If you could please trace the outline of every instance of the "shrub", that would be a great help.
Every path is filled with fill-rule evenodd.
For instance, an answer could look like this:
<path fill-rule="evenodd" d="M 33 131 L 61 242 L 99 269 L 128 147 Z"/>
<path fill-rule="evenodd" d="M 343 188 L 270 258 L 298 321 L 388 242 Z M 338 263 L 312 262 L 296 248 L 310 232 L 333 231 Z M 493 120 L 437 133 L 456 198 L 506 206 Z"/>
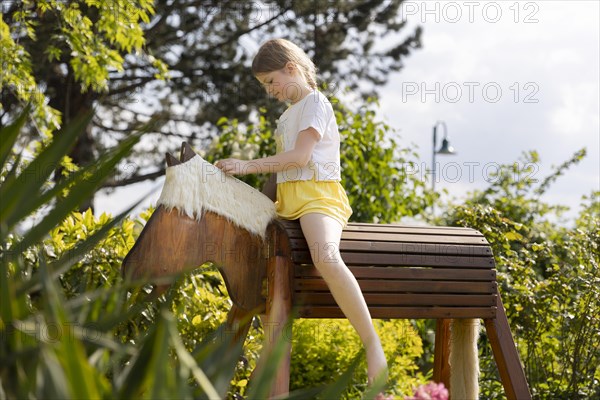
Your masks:
<path fill-rule="evenodd" d="M 301 319 L 294 322 L 292 343 L 293 353 L 291 364 L 291 388 L 300 388 L 316 386 L 330 381 L 348 369 L 356 355 L 362 351 L 362 344 L 356 332 L 346 319 Z M 422 346 L 421 339 L 407 320 L 375 320 L 376 329 L 381 339 L 390 368 L 389 375 L 390 388 L 395 394 L 410 393 L 413 387 L 426 380 L 419 371 L 415 361 L 422 355 Z M 365 389 L 367 380 L 366 369 L 366 362 L 362 356 L 360 363 L 350 385 L 344 393 L 344 398 L 358 398 Z"/>
<path fill-rule="evenodd" d="M 492 246 L 498 271 L 498 279 L 510 326 L 523 362 L 533 397 L 558 399 L 591 398 L 597 396 L 600 379 L 600 277 L 598 253 L 600 234 L 600 207 L 597 192 L 587 199 L 573 227 L 566 227 L 555 222 L 565 207 L 544 204 L 539 198 L 564 170 L 576 163 L 586 154 L 581 150 L 542 181 L 531 180 L 531 172 L 518 165 L 531 165 L 539 161 L 535 152 L 527 154 L 522 162 L 503 166 L 494 183 L 484 191 L 473 194 L 465 203 L 452 209 L 445 218 L 449 224 L 473 227 L 483 233 Z M 483 349 L 482 397 L 497 399 L 502 392 L 489 350 Z"/>
<path fill-rule="evenodd" d="M 10 398 L 156 398 L 176 395 L 180 398 L 223 397 L 229 386 L 240 347 L 222 335 L 226 340 L 205 339 L 190 354 L 185 348 L 177 331 L 174 315 L 165 306 L 171 302 L 148 304 L 138 300 L 146 292 L 137 288 L 139 283 L 124 282 L 119 275 L 120 262 L 133 240 L 133 224 L 127 220 L 117 229 L 118 224 L 131 209 L 112 219 L 104 215 L 96 220 L 89 211 L 82 214 L 71 211 L 88 198 L 139 138 L 140 133 L 134 133 L 114 150 L 104 155 L 93 165 L 74 171 L 56 184 L 48 179 L 91 116 L 87 116 L 64 128 L 37 150 L 33 159 L 25 165 L 14 147 L 28 114 L 24 114 L 16 122 L 0 129 L 0 222 L 0 395 Z M 270 384 L 268 376 L 256 379 L 255 394 Z M 22 223 L 33 215 L 38 221 L 28 227 Z"/>

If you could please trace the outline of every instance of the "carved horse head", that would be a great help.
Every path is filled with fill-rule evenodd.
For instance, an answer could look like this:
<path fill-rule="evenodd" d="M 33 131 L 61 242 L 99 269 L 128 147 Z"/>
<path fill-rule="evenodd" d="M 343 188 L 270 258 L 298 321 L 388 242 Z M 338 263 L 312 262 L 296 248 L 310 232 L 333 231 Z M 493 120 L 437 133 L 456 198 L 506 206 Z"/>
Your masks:
<path fill-rule="evenodd" d="M 260 192 L 231 176 L 226 175 L 218 168 L 204 160 L 192 150 L 190 146 L 183 143 L 179 161 L 168 153 L 166 157 L 167 165 L 166 178 L 156 209 L 144 228 L 135 244 L 123 261 L 123 275 L 132 279 L 144 279 L 152 280 L 177 273 L 190 271 L 207 262 L 211 262 L 220 270 L 233 303 L 244 310 L 255 310 L 264 306 L 263 281 L 266 275 L 266 237 L 268 224 L 275 218 L 274 202 Z M 158 286 L 156 291 L 163 292 L 169 286 Z"/>

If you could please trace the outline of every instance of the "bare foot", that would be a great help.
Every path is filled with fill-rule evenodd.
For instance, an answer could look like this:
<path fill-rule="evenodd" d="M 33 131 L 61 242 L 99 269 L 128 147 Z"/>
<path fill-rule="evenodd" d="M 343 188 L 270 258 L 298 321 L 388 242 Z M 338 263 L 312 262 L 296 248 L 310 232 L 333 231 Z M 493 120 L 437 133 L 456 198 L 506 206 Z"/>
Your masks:
<path fill-rule="evenodd" d="M 368 349 L 366 354 L 368 371 L 367 372 L 369 384 L 382 375 L 386 375 L 384 381 L 387 381 L 387 372 L 388 368 L 386 359 L 382 348 L 379 341 Z"/>
<path fill-rule="evenodd" d="M 368 376 L 368 384 L 371 385 L 375 382 L 386 382 L 388 377 L 388 366 L 380 341 L 377 339 L 376 341 L 366 348 L 366 354 L 368 370 L 367 372 Z M 380 393 L 373 400 L 393 400 L 393 396 Z"/>
<path fill-rule="evenodd" d="M 376 382 L 386 382 L 388 377 L 388 372 L 387 363 L 385 363 L 382 369 L 380 369 L 378 373 L 373 376 L 368 378 L 368 384 L 369 386 Z M 374 400 L 392 400 L 395 398 L 391 395 L 385 395 L 382 391 L 375 396 Z"/>

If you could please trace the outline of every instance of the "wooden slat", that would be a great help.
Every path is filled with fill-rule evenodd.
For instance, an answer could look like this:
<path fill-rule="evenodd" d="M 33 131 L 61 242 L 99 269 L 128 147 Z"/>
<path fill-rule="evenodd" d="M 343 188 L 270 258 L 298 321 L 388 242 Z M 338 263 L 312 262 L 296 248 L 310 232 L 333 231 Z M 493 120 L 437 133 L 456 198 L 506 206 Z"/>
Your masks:
<path fill-rule="evenodd" d="M 471 228 L 455 227 L 422 226 L 392 225 L 394 224 L 375 224 L 351 223 L 344 229 L 346 231 L 373 232 L 410 233 L 415 234 L 434 234 L 469 235 L 484 236 L 479 232 Z"/>
<path fill-rule="evenodd" d="M 466 282 L 444 281 L 403 281 L 381 280 L 359 280 L 358 282 L 363 293 L 369 292 L 384 293 L 388 292 L 423 293 L 455 293 L 459 294 L 472 293 L 492 293 L 496 291 L 497 285 L 495 282 Z M 328 291 L 328 287 L 323 279 L 310 278 L 308 279 L 294 279 L 294 291 Z"/>
<path fill-rule="evenodd" d="M 357 279 L 391 279 L 418 280 L 455 280 L 478 281 L 496 281 L 496 271 L 492 269 L 478 270 L 480 269 L 442 269 L 420 268 L 384 267 L 348 267 Z M 313 266 L 296 266 L 294 272 L 296 278 L 321 278 L 318 270 Z"/>
<path fill-rule="evenodd" d="M 352 226 L 379 227 L 391 226 L 392 227 L 402 227 L 414 229 L 439 229 L 462 230 L 474 230 L 474 229 L 466 227 L 441 226 L 423 225 L 407 225 L 395 223 L 386 224 L 376 223 L 355 222 L 351 222 L 347 225 Z M 294 222 L 293 220 L 289 222 Z"/>
<path fill-rule="evenodd" d="M 496 307 L 467 308 L 461 307 L 373 307 L 369 308 L 372 318 L 378 319 L 399 318 L 431 319 L 436 318 L 494 318 L 496 314 Z M 304 308 L 300 307 L 298 311 L 300 317 L 307 318 L 346 318 L 338 307 L 314 307 Z"/>
<path fill-rule="evenodd" d="M 380 233 L 370 233 L 367 235 L 355 232 L 346 232 L 342 235 L 342 239 L 349 240 L 387 241 L 417 243 L 439 243 L 443 244 L 447 243 L 468 244 L 487 244 L 487 241 L 481 236 L 468 236 L 446 235 L 428 235 L 406 234 Z"/>
<path fill-rule="evenodd" d="M 342 239 L 340 243 L 340 251 L 357 251 L 369 253 L 376 252 L 410 254 L 426 254 L 447 256 L 491 256 L 492 252 L 489 246 L 480 244 L 474 245 L 450 244 L 420 243 L 408 243 L 388 241 L 346 240 Z M 289 240 L 292 250 L 301 250 L 308 249 L 307 241 L 303 238 L 298 238 Z"/>
<path fill-rule="evenodd" d="M 437 231 L 466 232 L 479 232 L 472 228 L 465 227 L 443 226 L 421 225 L 390 224 L 356 222 L 349 222 L 345 229 L 369 229 L 373 230 L 384 229 L 403 229 L 408 230 Z M 280 219 L 279 222 L 287 229 L 301 228 L 298 220 L 288 220 Z"/>
<path fill-rule="evenodd" d="M 495 265 L 489 244 L 480 232 L 469 228 L 367 224 L 351 223 L 344 229 L 340 245 L 341 254 L 358 281 L 373 318 L 427 318 L 438 319 L 438 328 L 436 332 L 435 378 L 449 385 L 449 320 L 459 318 L 484 318 L 506 394 L 509 399 L 531 398 L 497 289 Z M 300 318 L 345 318 L 316 269 L 311 265 L 312 261 L 298 221 L 281 221 L 291 251 L 283 255 L 294 272 L 293 301 Z"/>
<path fill-rule="evenodd" d="M 430 235 L 406 234 L 371 232 L 367 234 L 359 232 L 344 231 L 342 235 L 342 240 L 357 240 L 380 241 L 402 242 L 415 243 L 432 243 L 449 244 L 453 243 L 462 244 L 477 244 L 484 245 L 488 244 L 486 240 L 483 236 L 442 235 Z M 290 238 L 304 238 L 301 230 L 297 230 L 288 230 L 287 232 Z"/>
<path fill-rule="evenodd" d="M 472 307 L 491 306 L 496 306 L 496 294 L 480 295 L 449 295 L 433 294 L 429 293 L 425 294 L 397 294 L 367 293 L 363 296 L 369 307 L 380 306 L 454 306 Z M 317 307 L 322 306 L 336 306 L 337 304 L 331 293 L 323 292 L 314 293 L 298 292 L 294 296 L 294 305 Z"/>
<path fill-rule="evenodd" d="M 359 233 L 367 236 L 373 233 L 390 233 L 400 235 L 427 235 L 450 236 L 473 236 L 484 237 L 481 233 L 473 229 L 461 228 L 449 228 L 427 227 L 414 227 L 387 225 L 378 225 L 358 226 L 350 223 L 344 230 L 344 233 L 347 232 Z M 295 237 L 299 236 L 301 229 L 300 224 L 296 225 L 291 225 L 286 227 L 287 232 Z"/>
<path fill-rule="evenodd" d="M 443 268 L 445 267 L 482 268 L 493 268 L 495 264 L 491 257 L 467 257 L 453 256 L 431 255 L 418 255 L 414 254 L 410 255 L 403 254 L 377 253 L 342 252 L 342 258 L 347 265 L 365 265 L 408 266 L 437 267 Z M 308 250 L 303 251 L 292 251 L 292 261 L 297 264 L 312 264 L 312 259 Z"/>

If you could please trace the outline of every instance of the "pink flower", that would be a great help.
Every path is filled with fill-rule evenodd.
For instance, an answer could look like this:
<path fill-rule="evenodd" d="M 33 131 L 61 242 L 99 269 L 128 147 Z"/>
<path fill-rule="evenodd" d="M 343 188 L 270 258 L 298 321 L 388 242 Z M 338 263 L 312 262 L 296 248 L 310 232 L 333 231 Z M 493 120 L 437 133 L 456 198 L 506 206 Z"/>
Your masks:
<path fill-rule="evenodd" d="M 406 396 L 403 400 L 448 400 L 448 391 L 445 387 L 443 383 L 431 382 L 425 385 L 421 385 L 417 388 L 416 388 L 412 397 Z"/>

